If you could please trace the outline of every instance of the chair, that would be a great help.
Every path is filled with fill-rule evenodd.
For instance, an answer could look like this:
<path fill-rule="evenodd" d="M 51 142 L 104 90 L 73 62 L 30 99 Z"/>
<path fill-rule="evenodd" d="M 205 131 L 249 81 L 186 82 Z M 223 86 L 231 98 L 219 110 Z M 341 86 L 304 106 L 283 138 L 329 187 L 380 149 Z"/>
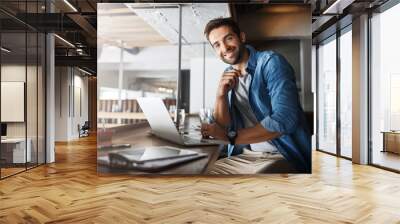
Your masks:
<path fill-rule="evenodd" d="M 82 137 L 87 137 L 89 134 L 90 124 L 89 126 L 89 121 L 85 121 L 85 122 L 80 128 L 80 125 L 78 125 L 79 134 L 79 138 Z"/>

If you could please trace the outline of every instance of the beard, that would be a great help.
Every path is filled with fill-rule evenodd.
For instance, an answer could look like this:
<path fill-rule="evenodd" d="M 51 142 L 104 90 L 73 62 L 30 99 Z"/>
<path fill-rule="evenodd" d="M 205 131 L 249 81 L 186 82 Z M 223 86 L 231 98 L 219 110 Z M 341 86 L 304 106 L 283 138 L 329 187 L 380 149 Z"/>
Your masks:
<path fill-rule="evenodd" d="M 222 55 L 221 59 L 223 59 L 221 60 L 227 64 L 234 65 L 239 63 L 243 56 L 245 49 L 245 48 L 244 44 L 241 43 L 238 47 L 237 49 L 232 52 L 233 56 L 232 58 L 224 58 L 226 57 Z"/>

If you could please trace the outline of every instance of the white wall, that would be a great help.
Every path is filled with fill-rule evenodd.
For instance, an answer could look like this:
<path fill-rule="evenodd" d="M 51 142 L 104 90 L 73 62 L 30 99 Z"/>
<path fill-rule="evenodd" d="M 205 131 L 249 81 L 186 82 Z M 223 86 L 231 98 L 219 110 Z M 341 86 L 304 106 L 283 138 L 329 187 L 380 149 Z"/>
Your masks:
<path fill-rule="evenodd" d="M 70 83 L 68 74 L 69 70 L 67 67 L 56 67 L 55 70 L 55 141 L 68 141 L 68 116 L 69 118 L 68 103 L 69 97 L 68 93 L 69 83 Z"/>
<path fill-rule="evenodd" d="M 204 107 L 208 107 L 213 108 L 214 106 L 217 88 L 221 76 L 226 67 L 228 66 L 219 59 L 215 58 L 206 58 L 205 69 L 205 78 L 203 78 L 203 58 L 193 58 L 190 63 L 190 113 L 198 113 L 200 108 Z M 204 106 L 203 103 L 203 95 L 204 97 Z M 204 85 L 202 84 L 204 79 Z"/>
<path fill-rule="evenodd" d="M 45 158 L 44 157 L 45 143 L 43 138 L 45 133 L 44 129 L 45 123 L 43 109 L 44 111 L 44 93 L 45 93 L 43 80 L 44 76 L 40 67 L 22 64 L 3 64 L 1 67 L 1 82 L 23 82 L 26 88 L 19 89 L 19 94 L 23 95 L 26 90 L 26 97 L 25 95 L 20 98 L 23 102 L 19 102 L 20 107 L 16 108 L 9 107 L 3 105 L 2 109 L 2 114 L 7 113 L 16 113 L 15 110 L 19 110 L 20 118 L 22 115 L 22 120 L 17 122 L 7 122 L 7 137 L 11 138 L 15 137 L 19 138 L 27 136 L 29 140 L 30 144 L 32 160 L 36 162 L 36 158 L 39 159 L 38 163 L 43 163 Z M 2 97 L 10 98 L 5 91 L 6 89 L 2 88 Z M 23 117 L 26 111 L 26 119 Z"/>
<path fill-rule="evenodd" d="M 87 122 L 88 120 L 88 79 L 87 77 L 83 77 L 75 74 L 74 78 L 74 82 L 75 90 L 73 94 L 75 94 L 75 95 L 71 97 L 74 99 L 74 103 L 75 105 L 73 109 L 75 111 L 72 113 L 71 134 L 72 138 L 77 138 L 79 137 L 78 128 L 77 129 L 78 124 L 82 126 L 86 120 Z M 78 93 L 79 89 L 80 93 Z M 78 110 L 81 109 L 81 111 Z"/>
<path fill-rule="evenodd" d="M 26 84 L 25 74 L 26 76 L 26 69 L 25 65 L 10 64 L 8 65 L 2 65 L 1 68 L 1 81 L 12 81 L 25 82 Z M 26 126 L 25 122 L 12 122 L 7 124 L 7 136 L 10 137 L 24 137 L 25 135 L 25 126 Z M 7 108 L 1 108 L 1 110 L 7 110 Z M 32 69 L 28 65 L 28 70 Z"/>
<path fill-rule="evenodd" d="M 88 119 L 88 78 L 83 76 L 82 73 L 77 70 L 70 67 L 56 67 L 55 98 L 55 141 L 67 141 L 79 138 L 78 128 L 78 124 L 83 125 Z M 80 114 L 80 108 L 82 111 Z"/>
<path fill-rule="evenodd" d="M 14 64 L 10 64 L 6 65 L 2 65 L 1 70 L 1 81 L 9 81 L 26 82 L 25 75 L 26 77 L 26 70 L 30 75 L 34 71 L 36 72 L 35 67 L 31 66 L 20 65 Z M 25 137 L 25 130 L 27 123 L 26 121 L 24 122 L 8 122 L 7 129 L 7 137 Z M 27 100 L 26 98 L 28 104 L 32 102 L 36 96 L 36 88 L 32 94 L 28 90 L 27 96 Z M 36 121 L 36 114 L 28 113 L 27 116 L 28 122 Z M 32 123 L 29 123 L 28 127 L 28 137 L 31 132 L 29 130 L 36 129 L 36 125 L 34 128 Z M 1 110 L 7 110 L 10 108 L 1 108 Z M 32 112 L 28 108 L 27 111 Z M 35 107 L 37 106 L 35 102 Z"/>

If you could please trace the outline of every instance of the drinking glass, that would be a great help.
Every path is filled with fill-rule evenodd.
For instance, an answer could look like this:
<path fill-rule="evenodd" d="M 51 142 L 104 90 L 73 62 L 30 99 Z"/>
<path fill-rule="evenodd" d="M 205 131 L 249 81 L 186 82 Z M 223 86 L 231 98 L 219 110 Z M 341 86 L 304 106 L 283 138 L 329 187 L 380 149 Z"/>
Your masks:
<path fill-rule="evenodd" d="M 169 113 L 171 117 L 171 120 L 172 118 L 175 122 L 176 107 L 175 105 L 170 105 L 169 109 Z"/>
<path fill-rule="evenodd" d="M 175 112 L 174 123 L 175 121 L 176 127 L 179 129 L 177 130 L 182 130 L 184 128 L 185 120 L 185 109 L 177 109 Z"/>
<path fill-rule="evenodd" d="M 200 123 L 203 124 L 210 124 L 214 122 L 213 115 L 213 109 L 211 108 L 201 108 L 199 112 Z"/>
<path fill-rule="evenodd" d="M 210 124 L 214 122 L 213 113 L 213 109 L 211 108 L 201 108 L 199 112 L 200 124 Z M 210 136 L 206 136 L 202 135 L 203 139 L 207 139 L 211 137 Z"/>

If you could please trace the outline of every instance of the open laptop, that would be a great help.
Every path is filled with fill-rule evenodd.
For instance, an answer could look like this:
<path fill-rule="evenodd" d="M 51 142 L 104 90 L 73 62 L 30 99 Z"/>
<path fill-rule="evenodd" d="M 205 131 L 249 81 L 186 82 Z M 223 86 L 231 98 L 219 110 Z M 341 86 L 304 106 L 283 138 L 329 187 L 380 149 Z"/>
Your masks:
<path fill-rule="evenodd" d="M 146 117 L 149 124 L 152 129 L 153 134 L 163 139 L 176 143 L 180 145 L 188 146 L 215 145 L 224 144 L 224 142 L 219 140 L 205 139 L 195 138 L 180 134 L 174 124 L 163 102 L 160 98 L 150 97 L 142 97 L 137 99 L 140 106 Z"/>

